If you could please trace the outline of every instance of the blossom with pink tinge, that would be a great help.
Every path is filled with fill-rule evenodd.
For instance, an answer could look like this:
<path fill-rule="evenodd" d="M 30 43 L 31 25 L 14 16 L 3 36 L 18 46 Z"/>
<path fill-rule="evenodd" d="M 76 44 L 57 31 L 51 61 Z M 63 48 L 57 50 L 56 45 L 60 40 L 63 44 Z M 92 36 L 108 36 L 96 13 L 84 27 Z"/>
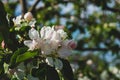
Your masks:
<path fill-rule="evenodd" d="M 25 12 L 24 19 L 27 21 L 31 21 L 33 18 L 33 16 L 31 12 L 27 12 L 26 14 Z"/>
<path fill-rule="evenodd" d="M 73 40 L 65 40 L 63 43 L 63 45 L 71 49 L 75 49 L 77 45 L 75 41 Z"/>
<path fill-rule="evenodd" d="M 31 40 L 28 40 L 24 41 L 24 44 L 29 47 L 29 50 L 40 49 L 42 54 L 44 55 L 55 54 L 57 53 L 58 56 L 62 58 L 64 58 L 70 56 L 72 52 L 72 49 L 76 48 L 76 44 L 75 41 L 71 40 L 67 40 L 66 37 L 67 39 L 67 33 L 62 29 L 55 30 L 55 28 L 53 27 L 47 27 L 45 26 L 41 28 L 40 33 L 35 29 L 33 28 L 32 27 L 30 31 L 29 29 L 29 36 Z"/>
<path fill-rule="evenodd" d="M 5 44 L 4 39 L 1 43 L 1 47 L 4 49 L 5 48 Z"/>
<path fill-rule="evenodd" d="M 75 42 L 76 41 L 70 40 L 68 43 L 68 47 L 72 48 L 70 49 L 75 49 L 77 45 Z"/>

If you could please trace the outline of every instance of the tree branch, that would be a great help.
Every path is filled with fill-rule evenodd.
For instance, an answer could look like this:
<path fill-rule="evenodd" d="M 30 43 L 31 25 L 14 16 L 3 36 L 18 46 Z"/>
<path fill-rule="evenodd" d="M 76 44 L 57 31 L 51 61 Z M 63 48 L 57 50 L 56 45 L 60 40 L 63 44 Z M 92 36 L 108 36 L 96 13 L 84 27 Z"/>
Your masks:
<path fill-rule="evenodd" d="M 36 1 L 33 5 L 29 10 L 30 12 L 34 12 L 35 8 L 39 2 L 41 0 L 36 0 Z"/>
<path fill-rule="evenodd" d="M 120 9 L 113 8 L 106 6 L 105 9 L 106 9 L 113 12 L 119 12 L 120 14 Z"/>
<path fill-rule="evenodd" d="M 120 51 L 120 48 L 76 48 L 76 50 L 85 51 L 110 51 L 108 50 L 113 51 Z"/>
<path fill-rule="evenodd" d="M 107 0 L 102 1 L 102 4 L 101 4 L 103 7 L 103 9 L 108 10 L 114 12 L 119 12 L 120 14 L 120 9 L 112 8 L 107 5 Z"/>
<path fill-rule="evenodd" d="M 26 0 L 19 0 L 22 8 L 22 16 L 24 16 L 24 15 L 27 11 Z"/>
<path fill-rule="evenodd" d="M 107 5 L 108 1 L 109 0 L 89 0 L 89 1 L 97 6 L 102 6 L 103 11 L 104 10 L 108 10 L 114 12 L 119 12 L 120 14 L 120 9 L 118 8 L 112 8 Z"/>

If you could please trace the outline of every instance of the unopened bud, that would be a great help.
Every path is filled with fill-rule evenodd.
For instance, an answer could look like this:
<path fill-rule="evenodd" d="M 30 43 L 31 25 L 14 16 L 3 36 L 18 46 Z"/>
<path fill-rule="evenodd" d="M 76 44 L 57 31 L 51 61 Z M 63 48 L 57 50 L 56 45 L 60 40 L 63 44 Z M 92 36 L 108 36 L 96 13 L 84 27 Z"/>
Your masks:
<path fill-rule="evenodd" d="M 31 12 L 28 12 L 24 15 L 24 19 L 27 21 L 31 21 L 33 18 L 33 16 Z"/>
<path fill-rule="evenodd" d="M 77 45 L 73 40 L 70 40 L 68 43 L 68 47 L 72 48 L 70 49 L 75 49 Z"/>
<path fill-rule="evenodd" d="M 1 47 L 4 49 L 5 48 L 5 44 L 4 39 L 1 43 Z"/>

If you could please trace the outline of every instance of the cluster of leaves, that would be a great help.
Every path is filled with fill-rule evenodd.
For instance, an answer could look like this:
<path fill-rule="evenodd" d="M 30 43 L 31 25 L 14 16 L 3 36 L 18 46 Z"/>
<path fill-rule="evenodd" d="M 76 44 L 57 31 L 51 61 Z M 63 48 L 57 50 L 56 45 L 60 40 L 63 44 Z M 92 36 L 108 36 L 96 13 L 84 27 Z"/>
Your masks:
<path fill-rule="evenodd" d="M 11 52 L 2 52 L 2 51 L 1 49 L 0 67 L 1 65 L 0 70 L 0 79 L 3 80 L 3 79 L 12 80 L 16 79 L 19 80 L 23 79 L 24 80 L 51 80 L 55 79 L 53 80 L 60 80 L 60 78 L 62 78 L 66 80 L 74 80 L 73 73 L 70 65 L 68 61 L 64 59 L 60 58 L 61 62 L 62 60 L 63 66 L 63 67 L 59 73 L 56 71 L 55 67 L 52 67 L 46 63 L 41 61 L 42 59 L 43 61 L 42 57 L 38 56 L 38 51 L 27 51 L 27 48 L 23 47 L 21 48 L 20 48 L 13 53 Z M 17 76 L 14 74 L 17 73 Z M 69 74 L 66 73 L 70 72 L 69 73 Z M 22 70 L 20 71 L 18 70 Z M 23 70 L 23 73 L 22 71 Z"/>

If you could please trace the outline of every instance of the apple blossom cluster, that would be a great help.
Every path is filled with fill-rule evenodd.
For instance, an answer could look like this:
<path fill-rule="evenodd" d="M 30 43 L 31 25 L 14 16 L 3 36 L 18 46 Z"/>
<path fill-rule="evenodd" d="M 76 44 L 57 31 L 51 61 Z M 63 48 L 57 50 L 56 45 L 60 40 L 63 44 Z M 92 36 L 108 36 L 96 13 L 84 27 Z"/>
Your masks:
<path fill-rule="evenodd" d="M 21 22 L 25 22 L 24 21 L 28 22 L 29 25 L 30 23 L 31 28 L 28 33 L 30 40 L 25 40 L 24 43 L 29 49 L 29 50 L 33 51 L 34 50 L 38 50 L 40 51 L 40 55 L 42 55 L 46 56 L 46 61 L 49 65 L 54 66 L 56 67 L 54 68 L 61 69 L 62 67 L 62 63 L 58 58 L 58 57 L 63 58 L 65 58 L 69 56 L 70 54 L 71 56 L 72 50 L 72 49 L 76 48 L 76 44 L 75 41 L 67 39 L 68 35 L 67 34 L 64 30 L 63 28 L 65 27 L 61 26 L 63 27 L 57 26 L 53 27 L 47 26 L 42 27 L 40 30 L 41 31 L 37 31 L 35 28 L 35 22 L 31 13 L 29 12 L 25 14 L 23 19 L 22 20 L 21 16 L 16 17 L 16 19 L 13 19 L 14 24 L 18 27 L 20 28 Z M 49 55 L 54 55 L 54 57 L 50 57 Z"/>
<path fill-rule="evenodd" d="M 20 15 L 15 18 L 13 18 L 14 26 L 15 26 L 15 30 L 20 30 L 21 26 L 22 28 L 22 23 L 27 23 L 28 26 L 35 27 L 36 20 L 33 18 L 33 16 L 31 12 L 27 12 L 23 17 L 22 19 L 22 15 Z"/>
<path fill-rule="evenodd" d="M 56 55 L 60 57 L 64 58 L 70 55 L 71 55 L 71 50 L 75 48 L 76 47 L 76 43 L 72 40 L 65 39 L 67 38 L 67 33 L 62 29 L 55 30 L 55 28 L 53 27 L 49 27 L 45 26 L 41 28 L 40 32 L 38 32 L 35 28 L 31 28 L 29 31 L 29 36 L 31 40 L 26 40 L 25 39 L 24 44 L 29 47 L 29 51 L 30 50 L 40 49 L 42 54 L 45 55 L 55 54 Z"/>

